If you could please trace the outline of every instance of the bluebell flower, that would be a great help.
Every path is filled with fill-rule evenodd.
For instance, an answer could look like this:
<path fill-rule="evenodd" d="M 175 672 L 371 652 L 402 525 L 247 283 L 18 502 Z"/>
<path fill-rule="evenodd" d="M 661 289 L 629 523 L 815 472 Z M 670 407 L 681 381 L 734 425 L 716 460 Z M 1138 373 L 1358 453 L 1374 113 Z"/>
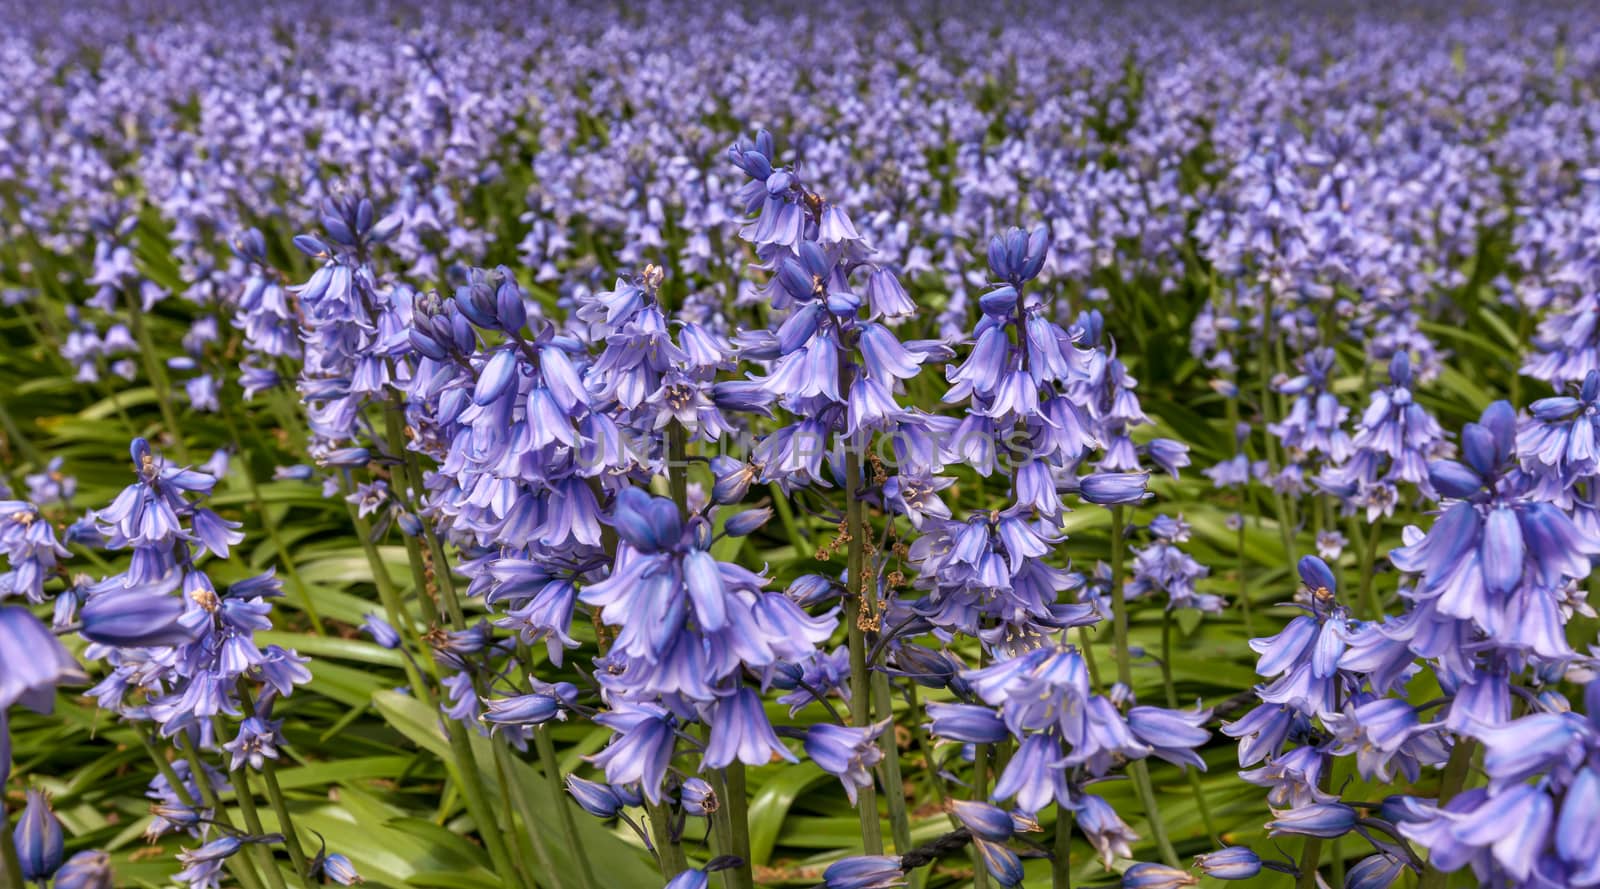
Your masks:
<path fill-rule="evenodd" d="M 679 873 L 666 883 L 663 889 L 705 889 L 709 884 L 709 876 L 705 871 L 695 868 L 690 868 Z"/>
<path fill-rule="evenodd" d="M 1244 880 L 1254 878 L 1262 870 L 1260 857 L 1250 848 L 1242 846 L 1228 846 L 1217 851 L 1196 856 L 1196 865 L 1207 875 L 1217 879 L 1228 880 Z"/>
<path fill-rule="evenodd" d="M 0 605 L 0 669 L 0 714 L 19 703 L 33 711 L 46 714 L 52 713 L 57 686 L 87 681 L 87 675 L 50 630 L 24 607 Z M 0 729 L 0 739 L 9 737 Z"/>
<path fill-rule="evenodd" d="M 1412 783 L 1418 779 L 1421 765 L 1440 765 L 1449 757 L 1439 726 L 1422 723 L 1411 705 L 1404 700 L 1361 695 L 1345 703 L 1341 713 L 1324 715 L 1324 724 L 1334 733 L 1336 742 L 1331 750 L 1336 755 L 1356 754 L 1359 773 L 1366 779 L 1387 782 L 1392 780 L 1396 766 Z"/>
<path fill-rule="evenodd" d="M 28 500 L 37 504 L 69 503 L 75 495 L 77 486 L 77 479 L 63 471 L 64 458 L 57 456 L 51 458 L 40 471 L 26 475 L 24 481 L 28 489 Z M 5 514 L 5 510 L 0 510 L 0 514 Z"/>
<path fill-rule="evenodd" d="M 826 868 L 823 874 L 823 886 L 827 889 L 892 889 L 906 884 L 900 856 L 855 856 L 838 861 Z"/>
<path fill-rule="evenodd" d="M 1414 486 L 1422 496 L 1430 500 L 1438 497 L 1428 470 L 1429 461 L 1449 455 L 1450 448 L 1436 419 L 1413 398 L 1411 365 L 1407 352 L 1397 352 L 1389 366 L 1390 384 L 1375 391 L 1352 441 L 1353 452 L 1347 460 L 1327 468 L 1316 478 L 1319 487 L 1340 497 L 1350 509 L 1364 508 L 1369 522 L 1391 514 L 1397 499 L 1396 489 L 1403 484 Z"/>
<path fill-rule="evenodd" d="M 1024 876 L 1021 862 L 1019 856 L 1003 844 L 975 837 L 973 843 L 986 870 L 998 885 L 1009 888 L 1019 886 Z"/>
<path fill-rule="evenodd" d="M 949 810 L 974 836 L 998 843 L 1002 843 L 1009 839 L 1016 831 L 1016 824 L 1012 815 L 999 807 L 982 801 L 953 799 L 949 801 Z"/>
<path fill-rule="evenodd" d="M 244 844 L 238 836 L 224 835 L 191 850 L 187 849 L 180 851 L 177 857 L 184 868 L 172 877 L 175 881 L 201 889 L 215 889 L 221 877 L 221 872 L 226 860 L 238 852 Z"/>
<path fill-rule="evenodd" d="M 992 794 L 995 799 L 1015 799 L 1016 807 L 1025 813 L 1035 813 L 1053 801 L 1067 803 L 1072 799 L 1065 783 L 1060 740 L 1050 733 L 1034 733 L 1023 738 L 1017 750 L 996 782 Z"/>
<path fill-rule="evenodd" d="M 749 765 L 765 765 L 775 757 L 793 762 L 797 759 L 779 740 L 766 717 L 759 697 L 749 688 L 740 688 L 716 703 L 710 722 L 711 729 L 703 760 L 704 768 L 722 768 L 737 760 Z"/>
<path fill-rule="evenodd" d="M 1180 515 L 1177 519 L 1162 515 L 1153 520 L 1148 528 L 1155 540 L 1149 547 L 1135 548 L 1130 581 L 1125 589 L 1129 598 L 1137 598 L 1153 591 L 1163 592 L 1167 598 L 1166 606 L 1169 610 L 1188 607 L 1211 613 L 1219 613 L 1226 604 L 1220 596 L 1199 592 L 1194 585 L 1209 574 L 1209 570 L 1175 545 L 1188 540 L 1189 528 Z"/>
<path fill-rule="evenodd" d="M 877 745 L 877 737 L 889 723 L 885 721 L 875 725 L 856 728 L 824 723 L 813 725 L 807 730 L 804 745 L 806 755 L 824 771 L 839 778 L 852 805 L 856 804 L 858 788 L 871 786 L 874 781 L 873 770 L 886 754 Z"/>
<path fill-rule="evenodd" d="M 1132 857 L 1132 843 L 1139 838 L 1118 815 L 1113 807 L 1101 797 L 1083 792 L 1064 804 L 1072 811 L 1075 824 L 1098 854 L 1103 865 L 1109 869 L 1115 859 Z"/>
<path fill-rule="evenodd" d="M 928 730 L 937 737 L 968 743 L 996 743 L 1008 737 L 1009 733 L 1006 724 L 995 711 L 990 708 L 966 704 L 948 704 L 931 702 L 925 706 L 930 720 Z"/>
<path fill-rule="evenodd" d="M 12 838 L 24 879 L 41 885 L 48 881 L 62 865 L 64 854 L 64 837 L 62 827 L 42 792 L 32 789 L 27 792 L 25 805 L 20 813 Z"/>
<path fill-rule="evenodd" d="M 610 785 L 592 781 L 573 775 L 568 775 L 565 780 L 568 791 L 581 808 L 599 818 L 614 818 L 626 805 L 624 801 Z"/>
<path fill-rule="evenodd" d="M 54 875 L 54 889 L 112 889 L 114 882 L 114 874 L 110 864 L 110 858 L 105 852 L 98 850 L 83 850 L 70 857 Z"/>
<path fill-rule="evenodd" d="M 1079 492 L 1084 499 L 1098 505 L 1123 505 L 1141 502 L 1151 496 L 1147 489 L 1148 476 L 1142 473 L 1116 472 L 1102 472 L 1089 475 L 1079 481 Z"/>
<path fill-rule="evenodd" d="M 552 694 L 532 693 L 505 698 L 484 699 L 487 708 L 481 718 L 486 722 L 498 725 L 540 725 L 553 719 L 565 719 L 562 702 Z"/>
<path fill-rule="evenodd" d="M 1346 888 L 1351 889 L 1386 889 L 1394 883 L 1407 868 L 1404 860 L 1392 854 L 1380 853 L 1365 858 L 1350 868 L 1346 876 Z"/>
<path fill-rule="evenodd" d="M 70 553 L 56 541 L 50 522 L 42 518 L 33 503 L 15 500 L 0 500 L 0 553 L 7 561 L 8 569 L 0 575 L 0 600 L 11 595 L 21 596 L 31 603 L 44 602 L 44 582 L 57 573 L 60 561 Z"/>
<path fill-rule="evenodd" d="M 176 596 L 156 595 L 138 588 L 121 588 L 116 583 L 108 588 L 98 585 L 90 588 L 90 593 L 77 617 L 82 625 L 78 631 L 85 639 L 117 648 L 149 648 L 153 646 L 177 646 L 195 639 L 195 629 L 181 623 L 187 607 Z"/>
<path fill-rule="evenodd" d="M 391 650 L 400 647 L 400 638 L 398 632 L 382 618 L 375 613 L 367 613 L 361 629 L 379 646 Z"/>
<path fill-rule="evenodd" d="M 278 746 L 284 742 L 280 733 L 281 721 L 267 720 L 257 716 L 249 716 L 241 722 L 236 737 L 222 746 L 231 757 L 229 769 L 238 770 L 246 764 L 258 771 L 262 769 L 266 759 L 278 760 Z"/>
<path fill-rule="evenodd" d="M 341 853 L 332 853 L 321 857 L 321 872 L 325 877 L 333 882 L 344 886 L 357 885 L 365 882 L 364 878 L 358 873 L 350 860 Z"/>
<path fill-rule="evenodd" d="M 710 783 L 696 776 L 692 776 L 683 780 L 679 790 L 679 804 L 688 814 L 705 818 L 715 813 L 721 805 L 715 790 Z"/>
<path fill-rule="evenodd" d="M 588 758 L 603 769 L 611 784 L 639 783 L 646 798 L 653 802 L 660 802 L 663 779 L 673 754 L 675 719 L 665 708 L 649 703 L 626 703 L 595 717 L 595 722 L 614 731 L 613 739 L 604 750 Z"/>
<path fill-rule="evenodd" d="M 1123 873 L 1121 883 L 1123 889 L 1178 889 L 1182 887 L 1198 885 L 1199 881 L 1197 877 L 1185 870 L 1157 863 L 1140 862 L 1132 865 Z"/>
<path fill-rule="evenodd" d="M 1525 649 L 1546 657 L 1566 657 L 1571 651 L 1563 636 L 1561 604 L 1567 580 L 1588 576 L 1591 556 L 1600 555 L 1600 540 L 1584 534 L 1560 508 L 1531 496 L 1515 470 L 1515 418 L 1507 404 L 1501 401 L 1487 408 L 1480 423 L 1467 425 L 1462 432 L 1465 463 L 1437 461 L 1428 467 L 1438 489 L 1453 501 L 1424 536 L 1389 555 L 1398 569 L 1420 576 L 1410 598 L 1446 617 L 1470 622 L 1504 646 Z"/>
<path fill-rule="evenodd" d="M 1267 823 L 1266 828 L 1270 836 L 1287 834 L 1326 838 L 1336 838 L 1353 830 L 1358 816 L 1354 809 L 1341 803 L 1319 803 L 1274 812 L 1274 820 Z"/>

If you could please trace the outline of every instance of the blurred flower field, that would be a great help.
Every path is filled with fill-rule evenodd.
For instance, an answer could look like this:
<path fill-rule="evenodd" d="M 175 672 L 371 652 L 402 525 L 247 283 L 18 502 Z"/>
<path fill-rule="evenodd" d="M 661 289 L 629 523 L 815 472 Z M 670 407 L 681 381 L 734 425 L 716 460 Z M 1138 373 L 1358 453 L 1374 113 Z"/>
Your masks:
<path fill-rule="evenodd" d="M 1600 887 L 1600 630 L 1592 571 L 1600 552 L 1600 11 L 1580 4 L 1212 4 L 780 5 L 264 2 L 31 4 L 0 0 L 0 884 L 4 887 L 308 889 L 327 884 L 438 889 L 1125 887 Z"/>

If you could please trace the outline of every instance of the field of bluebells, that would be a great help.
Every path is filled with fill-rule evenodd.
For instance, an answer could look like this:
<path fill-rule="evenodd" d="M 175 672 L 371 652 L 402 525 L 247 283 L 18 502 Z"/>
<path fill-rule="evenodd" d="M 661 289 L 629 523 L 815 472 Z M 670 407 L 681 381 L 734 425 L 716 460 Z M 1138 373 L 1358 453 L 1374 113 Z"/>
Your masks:
<path fill-rule="evenodd" d="M 187 9 L 102 0 L 59 8 L 4 0 L 0 68 L 0 886 L 501 889 L 1104 887 L 1600 887 L 1600 402 L 1600 9 L 1163 3 L 1080 7 L 728 9 L 663 0 L 616 8 L 217 1 Z"/>

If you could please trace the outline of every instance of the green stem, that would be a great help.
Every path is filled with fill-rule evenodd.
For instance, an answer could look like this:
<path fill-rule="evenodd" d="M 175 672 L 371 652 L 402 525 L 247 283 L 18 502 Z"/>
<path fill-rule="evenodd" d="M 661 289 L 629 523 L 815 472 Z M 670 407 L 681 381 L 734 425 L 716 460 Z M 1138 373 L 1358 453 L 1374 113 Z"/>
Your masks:
<path fill-rule="evenodd" d="M 41 453 L 23 433 L 4 406 L 4 400 L 0 398 L 0 428 L 3 428 L 6 436 L 22 453 L 27 460 L 42 469 L 48 461 L 44 457 Z"/>
<path fill-rule="evenodd" d="M 669 881 L 677 875 L 687 869 L 687 861 L 679 840 L 673 836 L 670 824 L 670 815 L 665 803 L 652 803 L 646 800 L 645 807 L 650 823 L 652 836 L 660 862 L 663 877 Z"/>
<path fill-rule="evenodd" d="M 191 747 L 185 747 L 184 754 L 191 767 L 191 773 L 205 803 L 212 812 L 211 818 L 225 827 L 233 828 L 233 824 L 209 780 L 196 750 Z M 261 889 L 261 878 L 250 855 L 231 857 L 225 865 L 244 889 Z M 170 764 L 161 757 L 148 739 L 140 736 L 150 754 L 169 781 L 169 785 L 185 804 L 195 808 L 195 802 Z"/>
<path fill-rule="evenodd" d="M 910 833 L 910 822 L 907 808 L 893 713 L 890 682 L 887 674 L 877 671 L 873 680 L 877 712 L 883 714 L 889 721 L 880 735 L 879 742 L 885 755 L 882 762 L 886 800 L 896 852 L 903 855 L 913 848 Z"/>
<path fill-rule="evenodd" d="M 865 582 L 865 518 L 859 490 L 861 471 L 860 458 L 852 443 L 847 441 L 845 473 L 846 531 L 848 536 L 846 577 L 848 586 L 844 598 L 849 651 L 852 725 L 867 727 L 872 723 L 871 681 L 865 643 L 865 628 L 871 616 L 870 592 Z M 857 808 L 865 855 L 882 855 L 884 849 L 874 787 L 869 784 L 859 790 Z"/>
<path fill-rule="evenodd" d="M 581 884 L 585 889 L 599 889 L 589 858 L 584 848 L 571 805 L 563 783 L 559 762 L 554 745 L 549 735 L 548 726 L 540 725 L 534 731 L 535 747 L 551 796 L 559 810 L 563 838 L 574 859 L 578 861 Z"/>
<path fill-rule="evenodd" d="M 1122 506 L 1111 506 L 1111 556 L 1114 640 L 1119 682 L 1132 690 L 1131 654 L 1128 643 L 1129 621 L 1125 590 L 1123 584 L 1123 567 L 1125 543 Z M 1147 816 L 1151 831 L 1164 862 L 1171 867 L 1179 867 L 1178 858 L 1172 846 L 1157 804 L 1147 764 L 1144 760 L 1136 760 L 1129 764 L 1128 771 L 1134 782 Z"/>
<path fill-rule="evenodd" d="M 1166 610 L 1163 615 L 1161 661 L 1161 669 L 1165 694 L 1169 709 L 1177 710 L 1179 706 L 1171 664 L 1172 632 L 1172 613 Z M 1207 800 L 1196 769 L 1185 767 L 1184 771 L 1199 813 L 1206 830 L 1214 845 L 1223 846 L 1214 824 Z"/>
<path fill-rule="evenodd" d="M 739 858 L 742 863 L 739 867 L 729 869 L 730 879 L 741 889 L 754 889 L 754 881 L 748 818 L 748 792 L 744 763 L 736 760 L 721 771 L 723 798 L 721 807 L 726 813 L 728 853 Z"/>
<path fill-rule="evenodd" d="M 462 794 L 496 872 L 507 886 L 520 886 L 519 873 L 513 865 L 498 822 L 490 805 L 477 761 L 465 728 L 452 721 L 443 725 L 459 775 Z M 369 522 L 359 515 L 354 504 L 349 504 L 349 512 L 389 619 L 397 632 L 416 637 L 408 619 L 403 621 L 400 597 L 377 549 Z M 415 693 L 428 695 L 431 701 L 431 690 L 410 658 L 403 658 L 404 666 Z M 437 614 L 419 572 L 417 593 L 419 604 L 430 624 L 436 620 Z M 416 547 L 415 539 L 407 537 L 408 548 Z"/>
<path fill-rule="evenodd" d="M 728 810 L 728 793 L 725 772 L 719 769 L 710 773 L 710 782 L 717 801 L 716 808 L 710 811 L 708 818 L 709 833 L 707 839 L 714 856 L 722 856 L 731 855 L 733 846 L 731 821 Z M 730 869 L 722 872 L 722 883 L 725 889 L 739 889 L 739 875 L 733 872 L 737 869 Z M 709 728 L 701 734 L 703 739 L 709 735 Z"/>
<path fill-rule="evenodd" d="M 1251 609 L 1251 598 L 1247 581 L 1247 571 L 1245 549 L 1246 530 L 1242 514 L 1238 516 L 1239 522 L 1239 527 L 1236 534 L 1237 569 L 1239 590 L 1237 598 L 1240 605 L 1247 636 L 1254 637 L 1254 633 Z"/>
<path fill-rule="evenodd" d="M 244 470 L 243 474 L 256 512 L 278 557 L 278 562 L 283 568 L 293 594 L 293 603 L 308 619 L 314 633 L 320 637 L 327 634 L 306 586 L 297 569 L 292 554 L 279 533 L 276 522 L 271 516 L 263 499 L 249 459 L 250 455 L 244 448 L 238 426 L 225 400 L 221 413 L 233 439 L 240 447 Z M 257 432 L 257 445 L 263 447 L 264 452 L 270 453 Z"/>
<path fill-rule="evenodd" d="M 1476 749 L 1476 742 L 1469 738 L 1460 738 L 1452 750 L 1442 775 L 1438 801 L 1438 805 L 1442 807 L 1464 789 Z M 1447 884 L 1447 873 L 1440 870 L 1430 860 L 1419 880 L 1417 889 L 1443 889 Z"/>
<path fill-rule="evenodd" d="M 991 744 L 979 744 L 975 746 L 973 788 L 972 799 L 978 801 L 986 801 L 988 796 L 988 779 L 990 767 Z M 971 852 L 974 869 L 973 889 L 988 889 L 989 875 L 981 854 L 974 843 Z"/>
<path fill-rule="evenodd" d="M 285 845 L 296 872 L 303 883 L 308 883 L 310 876 L 310 865 L 304 854 L 304 849 L 287 806 L 287 802 L 276 776 L 275 765 L 269 760 L 265 760 L 261 772 L 267 797 L 279 822 L 279 829 L 285 838 Z"/>
<path fill-rule="evenodd" d="M 1334 838 L 1331 843 L 1330 878 L 1330 884 L 1334 886 L 1346 886 L 1345 866 L 1341 844 L 1341 838 Z"/>
<path fill-rule="evenodd" d="M 809 544 L 799 526 L 789 501 L 789 495 L 785 494 L 777 483 L 773 482 L 769 486 L 772 497 L 772 502 L 787 536 L 795 550 L 797 559 L 804 559 L 813 554 L 814 550 Z"/>
<path fill-rule="evenodd" d="M 6 878 L 5 886 L 24 887 L 24 882 L 19 859 L 13 841 L 13 832 L 3 794 L 0 794 L 0 865 Z"/>
<path fill-rule="evenodd" d="M 1073 819 L 1071 814 L 1064 805 L 1057 804 L 1057 818 L 1054 831 L 1054 845 L 1052 857 L 1052 889 L 1071 889 L 1071 839 Z"/>
<path fill-rule="evenodd" d="M 548 881 L 552 889 L 565 889 L 565 882 L 544 841 L 544 833 L 527 797 L 525 785 L 514 776 L 510 752 L 506 744 L 490 741 L 498 784 L 509 798 L 516 816 L 522 818 L 523 828 L 518 831 L 515 818 L 508 813 L 505 820 L 506 832 L 512 839 L 510 855 L 524 885 L 534 889 L 537 876 Z M 537 872 L 529 862 L 530 857 L 537 862 Z M 558 798 L 558 803 L 565 802 Z"/>
<path fill-rule="evenodd" d="M 495 870 L 507 886 L 519 885 L 518 872 L 511 860 L 502 829 L 494 814 L 495 810 L 489 803 L 479 767 L 465 728 L 456 722 L 445 725 L 453 757 L 459 773 L 461 790 L 468 809 L 472 815 Z"/>
<path fill-rule="evenodd" d="M 169 380 L 143 320 L 144 312 L 136 295 L 128 292 L 130 327 L 140 347 L 140 357 L 156 394 L 164 424 L 172 440 L 172 446 L 179 458 L 180 463 L 187 465 L 189 461 L 189 454 L 171 402 L 171 389 Z"/>
<path fill-rule="evenodd" d="M 198 808 L 198 801 L 194 799 L 169 761 L 164 758 L 150 740 L 143 732 L 136 729 L 135 733 L 146 752 L 169 783 L 169 787 L 184 805 L 190 808 Z"/>
<path fill-rule="evenodd" d="M 242 768 L 229 770 L 230 782 L 234 788 L 235 798 L 246 828 L 251 835 L 259 837 L 266 834 L 256 808 L 253 793 L 246 774 Z M 276 889 L 287 889 L 282 873 L 273 859 L 270 848 L 261 843 L 252 843 L 250 850 L 265 874 L 267 883 Z M 302 873 L 300 882 L 309 889 Z"/>
<path fill-rule="evenodd" d="M 1376 592 L 1373 575 L 1377 549 L 1379 545 L 1382 525 L 1381 517 L 1370 526 L 1368 536 L 1361 554 L 1360 576 L 1359 580 L 1360 600 L 1368 612 L 1368 620 L 1377 621 L 1383 620 L 1383 608 Z"/>
<path fill-rule="evenodd" d="M 1078 626 L 1078 633 L 1079 644 L 1089 675 L 1092 687 L 1102 688 L 1101 675 L 1093 650 L 1091 635 L 1087 626 Z"/>
<path fill-rule="evenodd" d="M 348 512 L 364 554 L 388 622 L 404 638 L 415 641 L 415 632 L 404 610 L 399 592 L 389 574 L 375 543 L 372 539 L 372 529 L 369 521 L 360 515 L 355 504 L 348 504 Z M 402 665 L 414 694 L 422 694 L 428 688 L 417 666 L 411 657 L 402 657 Z M 350 485 L 344 484 L 344 492 L 349 493 Z"/>

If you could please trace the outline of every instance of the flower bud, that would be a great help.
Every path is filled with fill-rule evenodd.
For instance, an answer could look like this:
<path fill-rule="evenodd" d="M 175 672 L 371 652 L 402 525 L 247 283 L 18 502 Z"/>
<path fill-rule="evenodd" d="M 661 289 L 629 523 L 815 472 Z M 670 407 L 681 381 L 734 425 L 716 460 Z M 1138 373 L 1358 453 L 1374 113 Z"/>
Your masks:
<path fill-rule="evenodd" d="M 153 594 L 139 589 L 114 589 L 90 596 L 80 612 L 81 635 L 90 641 L 118 647 L 154 647 L 183 645 L 195 639 L 195 631 L 179 622 L 185 611 L 183 601 L 177 597 Z"/>
<path fill-rule="evenodd" d="M 75 854 L 56 872 L 54 883 L 55 889 L 112 889 L 114 882 L 109 856 L 104 852 L 97 850 L 87 850 Z"/>
<path fill-rule="evenodd" d="M 16 851 L 24 880 L 42 883 L 50 879 L 62 865 L 64 852 L 64 838 L 61 824 L 49 807 L 45 796 L 38 790 L 29 790 L 13 836 Z"/>
<path fill-rule="evenodd" d="M 1259 856 L 1250 848 L 1239 846 L 1233 846 L 1196 857 L 1196 864 L 1206 875 L 1223 880 L 1243 880 L 1255 877 L 1261 871 L 1261 862 Z"/>
<path fill-rule="evenodd" d="M 1184 870 L 1157 863 L 1142 862 L 1133 865 L 1124 872 L 1121 886 L 1125 889 L 1176 889 L 1198 885 L 1198 878 Z"/>

